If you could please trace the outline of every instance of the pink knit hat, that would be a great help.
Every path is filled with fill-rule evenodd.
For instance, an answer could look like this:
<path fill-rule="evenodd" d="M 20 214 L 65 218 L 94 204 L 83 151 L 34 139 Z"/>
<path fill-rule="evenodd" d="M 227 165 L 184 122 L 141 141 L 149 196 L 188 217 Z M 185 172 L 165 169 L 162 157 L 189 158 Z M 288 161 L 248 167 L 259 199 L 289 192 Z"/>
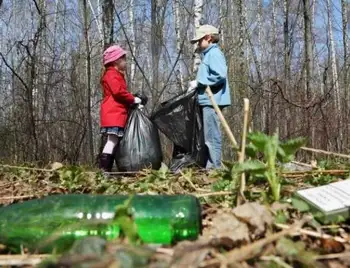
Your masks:
<path fill-rule="evenodd" d="M 119 46 L 117 45 L 112 45 L 104 51 L 103 56 L 103 64 L 105 65 L 112 62 L 117 60 L 123 56 L 127 54 L 128 53 Z"/>

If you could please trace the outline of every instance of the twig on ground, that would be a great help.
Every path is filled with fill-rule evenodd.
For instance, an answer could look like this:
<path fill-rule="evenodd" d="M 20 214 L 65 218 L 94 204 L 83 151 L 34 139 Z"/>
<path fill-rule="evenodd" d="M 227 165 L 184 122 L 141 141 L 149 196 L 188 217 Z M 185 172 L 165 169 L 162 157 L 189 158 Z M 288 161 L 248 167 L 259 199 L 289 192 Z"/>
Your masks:
<path fill-rule="evenodd" d="M 279 265 L 280 266 L 286 268 L 292 268 L 292 266 L 291 266 L 282 260 L 280 257 L 276 256 L 262 256 L 260 259 L 264 261 L 272 261 Z"/>
<path fill-rule="evenodd" d="M 234 194 L 230 191 L 217 191 L 219 192 L 214 192 L 199 194 L 195 194 L 196 197 L 202 197 L 217 196 L 227 195 L 231 195 Z"/>
<path fill-rule="evenodd" d="M 291 161 L 292 164 L 293 162 L 293 164 L 305 167 L 311 168 L 315 168 L 313 165 L 309 164 L 296 161 Z"/>
<path fill-rule="evenodd" d="M 10 196 L 0 197 L 0 200 L 18 200 L 32 198 L 37 197 L 34 195 L 26 195 L 22 196 Z"/>
<path fill-rule="evenodd" d="M 173 256 L 174 252 L 174 250 L 170 248 L 157 248 L 156 251 L 158 253 L 165 254 L 171 256 Z"/>
<path fill-rule="evenodd" d="M 325 174 L 332 175 L 344 175 L 350 173 L 350 170 L 311 170 L 309 171 L 300 171 L 286 172 L 282 172 L 281 171 L 280 176 L 291 178 L 304 177 L 302 176 L 313 175 Z"/>
<path fill-rule="evenodd" d="M 319 255 L 314 257 L 315 260 L 325 260 L 336 259 L 344 257 L 350 257 L 350 252 L 343 252 L 341 253 L 329 254 L 323 255 Z"/>
<path fill-rule="evenodd" d="M 31 167 L 17 166 L 2 164 L 1 163 L 0 167 L 5 168 L 13 169 L 26 170 L 38 171 L 47 172 L 54 172 L 57 170 L 47 169 Z"/>
<path fill-rule="evenodd" d="M 297 236 L 303 234 L 314 237 L 319 238 L 328 239 L 332 239 L 336 241 L 341 243 L 345 243 L 348 242 L 348 241 L 341 237 L 337 236 L 332 236 L 327 234 L 323 234 L 318 232 L 304 229 L 300 228 L 301 229 L 297 229 L 295 233 L 290 235 Z M 275 223 L 275 226 L 281 229 L 290 229 L 290 226 L 285 224 L 283 224 Z"/>
<path fill-rule="evenodd" d="M 4 164 L 0 164 L 1 169 L 2 168 L 15 169 L 22 170 L 26 170 L 42 172 L 49 172 L 47 173 L 55 172 L 58 170 L 56 169 L 48 169 L 31 167 L 17 166 L 10 165 Z M 123 172 L 109 172 L 105 174 L 112 175 L 121 175 L 142 174 L 142 171 L 127 171 Z M 87 174 L 96 174 L 100 172 L 101 171 L 82 171 L 82 173 Z"/>
<path fill-rule="evenodd" d="M 277 233 L 271 235 L 265 238 L 252 243 L 234 250 L 227 253 L 226 256 L 229 262 L 240 262 L 255 257 L 260 253 L 262 248 L 267 245 L 287 235 L 289 235 L 297 230 L 301 228 L 301 226 L 306 222 L 303 220 L 290 227 L 289 228 Z"/>
<path fill-rule="evenodd" d="M 43 261 L 43 260 L 51 255 L 43 255 L 0 255 L 0 265 L 3 266 L 15 266 L 36 265 Z"/>

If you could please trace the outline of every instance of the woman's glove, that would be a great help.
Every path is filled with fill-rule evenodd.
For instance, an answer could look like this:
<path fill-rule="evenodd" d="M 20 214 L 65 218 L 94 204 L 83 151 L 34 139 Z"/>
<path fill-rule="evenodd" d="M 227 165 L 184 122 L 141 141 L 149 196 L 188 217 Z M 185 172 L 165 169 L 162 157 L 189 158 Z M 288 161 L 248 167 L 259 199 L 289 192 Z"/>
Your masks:
<path fill-rule="evenodd" d="M 141 104 L 142 102 L 142 100 L 138 97 L 135 96 L 134 100 L 134 104 Z"/>

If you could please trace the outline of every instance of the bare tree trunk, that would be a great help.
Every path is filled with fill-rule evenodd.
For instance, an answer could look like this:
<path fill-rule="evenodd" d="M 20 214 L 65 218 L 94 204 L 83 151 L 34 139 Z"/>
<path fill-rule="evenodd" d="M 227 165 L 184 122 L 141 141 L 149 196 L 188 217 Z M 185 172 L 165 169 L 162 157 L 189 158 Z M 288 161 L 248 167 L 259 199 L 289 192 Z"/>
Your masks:
<path fill-rule="evenodd" d="M 174 16 L 175 23 L 176 41 L 176 45 L 177 53 L 180 53 L 180 56 L 178 64 L 179 64 L 179 71 L 178 71 L 180 83 L 180 88 L 183 92 L 185 90 L 184 83 L 184 78 L 183 65 L 182 56 L 181 45 L 183 40 L 183 36 L 181 32 L 181 18 L 180 11 L 179 0 L 173 0 Z"/>
<path fill-rule="evenodd" d="M 258 8 L 257 15 L 258 41 L 257 48 L 258 46 L 257 63 L 258 77 L 261 91 L 262 101 L 261 110 L 262 108 L 261 117 L 261 128 L 265 133 L 267 130 L 267 105 L 265 99 L 265 92 L 264 81 L 262 70 L 262 50 L 263 52 L 262 45 L 262 0 L 258 0 L 257 3 Z"/>
<path fill-rule="evenodd" d="M 102 18 L 103 26 L 104 45 L 104 49 L 108 48 L 114 41 L 114 7 L 113 0 L 103 0 L 102 9 L 103 14 Z"/>
<path fill-rule="evenodd" d="M 129 23 L 130 39 L 130 43 L 132 51 L 132 53 L 136 58 L 136 44 L 135 27 L 134 20 L 135 4 L 135 0 L 130 0 L 129 13 Z M 132 59 L 130 66 L 130 85 L 132 89 L 135 84 L 134 80 L 136 68 L 135 59 Z"/>
<path fill-rule="evenodd" d="M 347 29 L 348 25 L 348 7 L 349 3 L 345 0 L 341 0 L 342 18 L 342 31 L 343 51 L 343 58 L 344 56 L 343 63 L 344 69 L 343 74 L 343 78 L 345 97 L 345 101 L 347 104 L 349 95 L 348 91 L 348 87 L 349 88 L 347 79 L 348 73 L 348 33 Z"/>
<path fill-rule="evenodd" d="M 19 158 L 18 147 L 18 138 L 19 140 L 18 133 L 17 116 L 17 107 L 16 92 L 16 88 L 15 83 L 16 77 L 13 72 L 12 74 L 11 81 L 12 86 L 11 84 L 12 91 L 11 89 L 12 104 L 11 111 L 12 109 L 11 116 L 13 117 L 12 119 L 14 122 L 14 130 L 13 128 L 14 140 L 13 147 L 14 155 L 13 159 L 15 163 L 18 162 Z M 13 55 L 11 61 L 13 67 L 15 64 L 15 54 L 11 54 Z"/>
<path fill-rule="evenodd" d="M 290 50 L 290 44 L 289 25 L 289 4 L 288 0 L 284 0 L 283 2 L 284 20 L 284 76 L 286 83 L 286 89 L 288 93 L 288 89 L 290 77 L 290 55 L 291 51 Z"/>
<path fill-rule="evenodd" d="M 162 50 L 163 40 L 163 29 L 165 16 L 166 6 L 166 0 L 151 0 L 151 40 L 152 62 L 152 91 L 153 101 L 156 101 L 155 95 L 156 96 L 160 88 L 160 84 L 159 73 L 160 73 L 159 66 Z"/>
<path fill-rule="evenodd" d="M 335 96 L 334 97 L 335 102 L 335 106 L 337 113 L 338 123 L 339 121 L 338 129 L 339 135 L 337 139 L 337 149 L 340 150 L 341 148 L 340 149 L 342 142 L 342 131 L 343 133 L 342 125 L 341 106 L 339 86 L 337 68 L 336 63 L 335 50 L 333 34 L 332 14 L 332 10 L 330 4 L 330 0 L 327 0 L 327 7 L 328 29 L 328 38 L 329 42 L 330 58 L 331 71 L 332 77 L 331 81 L 332 81 L 331 87 L 332 89 L 333 87 Z"/>
<path fill-rule="evenodd" d="M 219 3 L 220 7 L 219 8 L 219 15 L 220 25 L 220 29 L 222 32 L 220 36 L 221 40 L 221 44 L 225 49 L 225 27 L 227 23 L 226 22 L 227 11 L 226 11 L 228 7 L 227 6 L 227 1 L 225 4 L 225 0 L 220 0 Z"/>
<path fill-rule="evenodd" d="M 276 0 L 272 0 L 272 36 L 272 51 L 273 55 L 274 71 L 275 78 L 279 77 L 278 76 L 278 60 L 277 55 L 278 57 L 277 40 L 277 27 L 276 4 Z"/>
<path fill-rule="evenodd" d="M 86 77 L 87 81 L 86 104 L 86 116 L 87 132 L 87 137 L 89 152 L 89 157 L 92 164 L 94 161 L 94 153 L 93 130 L 92 126 L 91 105 L 91 91 L 92 93 L 91 86 L 91 56 L 89 36 L 89 13 L 87 5 L 87 0 L 83 0 L 83 6 L 84 28 L 85 47 L 86 51 Z"/>
<path fill-rule="evenodd" d="M 257 68 L 258 68 L 261 75 L 262 77 L 262 71 L 261 67 L 262 61 L 262 41 L 261 43 L 262 35 L 262 0 L 258 0 L 257 2 L 258 7 L 257 18 L 258 36 L 258 64 L 259 64 Z"/>
<path fill-rule="evenodd" d="M 310 0 L 303 0 L 304 27 L 304 44 L 305 76 L 306 98 L 308 102 L 312 96 L 312 88 L 311 88 L 313 76 L 313 51 L 312 32 L 311 23 L 312 25 L 311 10 L 311 5 Z M 306 113 L 306 119 L 307 125 L 306 132 L 309 134 L 307 135 L 312 137 L 312 125 L 311 112 L 309 108 Z M 313 141 L 312 139 L 311 143 L 312 145 Z"/>
<path fill-rule="evenodd" d="M 345 0 L 341 0 L 342 20 L 342 30 L 343 52 L 343 78 L 344 100 L 344 108 L 342 112 L 344 116 L 343 115 L 342 119 L 344 122 L 348 122 L 349 118 L 348 116 L 349 112 L 348 113 L 349 107 L 349 92 L 348 94 L 349 87 L 347 79 L 348 75 L 348 35 L 347 31 L 348 23 L 348 7 L 349 3 Z M 346 137 L 346 144 L 348 144 L 349 138 L 348 139 L 349 133 L 349 124 L 344 124 L 346 125 L 345 130 L 344 128 L 345 133 L 344 137 Z"/>
<path fill-rule="evenodd" d="M 103 32 L 102 26 L 99 19 L 97 14 L 100 14 L 98 13 L 96 14 L 95 10 L 91 2 L 91 0 L 88 0 L 88 3 L 91 10 L 92 16 L 93 14 L 94 19 L 96 22 L 97 27 L 99 35 L 101 40 L 103 40 L 103 35 L 102 30 Z M 98 0 L 97 6 L 99 6 L 99 2 Z M 57 1 L 59 0 L 55 0 Z"/>
<path fill-rule="evenodd" d="M 159 75 L 158 65 L 160 56 L 159 53 L 159 49 L 158 44 L 159 38 L 157 35 L 159 31 L 157 28 L 158 5 L 158 0 L 152 0 L 151 3 L 151 47 L 152 63 L 152 95 L 156 94 L 153 91 L 154 91 L 158 89 L 158 73 Z"/>
<path fill-rule="evenodd" d="M 194 7 L 194 16 L 195 14 L 194 21 L 195 29 L 197 29 L 200 27 L 202 19 L 203 7 L 203 0 L 195 0 Z M 193 73 L 196 73 L 201 62 L 200 56 L 199 54 L 195 52 L 194 55 L 193 69 Z M 196 51 L 197 45 L 196 43 L 194 46 L 194 51 Z"/>
<path fill-rule="evenodd" d="M 277 34 L 277 23 L 276 0 L 272 0 L 272 40 L 271 45 L 272 43 L 272 48 L 271 50 L 273 54 L 273 68 L 274 78 L 277 79 L 278 77 L 278 54 L 277 39 L 278 41 Z M 267 119 L 266 126 L 266 133 L 270 134 L 271 132 L 272 113 L 272 96 L 271 91 L 268 91 L 267 96 L 268 101 L 267 108 L 268 114 L 267 112 L 266 121 Z M 288 108 L 286 108 L 286 113 L 288 112 Z M 285 128 L 287 128 L 287 124 L 285 124 Z M 284 131 L 287 132 L 287 130 Z"/>
<path fill-rule="evenodd" d="M 335 106 L 338 112 L 341 112 L 340 101 L 340 96 L 338 78 L 336 62 L 335 51 L 334 41 L 333 34 L 332 17 L 332 12 L 330 4 L 330 0 L 327 0 L 327 7 L 328 27 L 328 35 L 330 54 L 330 61 L 332 77 L 332 87 L 334 87 L 335 95 Z"/>
<path fill-rule="evenodd" d="M 238 75 L 240 78 L 241 82 L 239 85 L 240 90 L 241 94 L 245 95 L 246 87 L 244 83 L 247 77 L 246 69 L 246 65 L 248 61 L 248 52 L 246 49 L 247 38 L 246 29 L 246 11 L 245 0 L 237 0 L 237 8 L 239 16 L 239 34 L 238 55 Z M 245 54 L 246 51 L 246 56 Z"/>
<path fill-rule="evenodd" d="M 21 43 L 21 45 L 25 50 L 29 58 L 27 65 L 28 84 L 25 88 L 26 96 L 26 101 L 28 121 L 28 131 L 30 135 L 30 141 L 32 146 L 32 154 L 30 159 L 37 161 L 39 160 L 39 143 L 37 130 L 36 115 L 37 91 L 38 82 L 37 78 L 38 74 L 38 67 L 40 56 L 39 58 L 38 52 L 44 31 L 47 26 L 46 23 L 46 16 L 44 6 L 44 2 L 43 0 L 39 2 L 39 5 L 35 5 L 39 18 L 38 25 L 32 41 L 32 45 L 28 44 Z"/>
<path fill-rule="evenodd" d="M 303 0 L 304 8 L 304 51 L 305 55 L 306 77 L 306 88 L 307 98 L 310 99 L 312 95 L 312 91 L 311 86 L 312 85 L 311 81 L 313 78 L 313 48 L 312 37 L 311 20 L 312 22 L 311 13 L 311 7 L 310 0 Z"/>
<path fill-rule="evenodd" d="M 47 52 L 47 48 L 49 43 L 49 37 L 47 27 L 44 27 L 42 33 L 41 41 L 39 45 L 38 69 L 37 73 L 36 82 L 37 86 L 36 87 L 38 96 L 35 97 L 35 105 L 34 105 L 37 115 L 37 119 L 46 123 L 48 120 L 48 109 L 47 107 L 49 102 L 48 97 L 48 89 L 50 82 L 51 77 L 47 74 L 50 70 Z M 51 155 L 47 153 L 47 148 L 50 148 L 49 129 L 43 125 L 38 127 L 38 141 L 39 159 L 50 159 Z M 40 8 L 42 13 L 46 15 L 47 5 L 47 1 L 42 0 L 44 1 L 40 1 Z M 55 5 L 56 11 L 59 5 Z"/>

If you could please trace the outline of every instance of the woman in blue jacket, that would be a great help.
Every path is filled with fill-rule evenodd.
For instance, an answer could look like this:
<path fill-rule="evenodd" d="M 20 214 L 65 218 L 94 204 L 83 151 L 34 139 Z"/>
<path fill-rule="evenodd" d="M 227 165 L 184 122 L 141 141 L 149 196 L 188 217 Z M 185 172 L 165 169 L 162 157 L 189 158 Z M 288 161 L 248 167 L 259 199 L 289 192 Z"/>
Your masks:
<path fill-rule="evenodd" d="M 227 77 L 227 66 L 225 57 L 218 44 L 219 40 L 219 30 L 213 26 L 209 25 L 201 25 L 196 31 L 196 36 L 191 41 L 192 44 L 198 43 L 198 49 L 201 53 L 202 59 L 197 73 L 196 80 L 190 82 L 190 90 L 196 88 L 198 91 L 198 104 L 202 107 L 203 115 L 204 137 L 206 146 L 208 147 L 209 157 L 206 168 L 221 168 L 222 139 L 219 119 L 205 91 L 206 87 L 209 86 L 213 92 L 214 98 L 219 107 L 222 108 L 231 105 L 231 101 L 229 85 Z"/>

